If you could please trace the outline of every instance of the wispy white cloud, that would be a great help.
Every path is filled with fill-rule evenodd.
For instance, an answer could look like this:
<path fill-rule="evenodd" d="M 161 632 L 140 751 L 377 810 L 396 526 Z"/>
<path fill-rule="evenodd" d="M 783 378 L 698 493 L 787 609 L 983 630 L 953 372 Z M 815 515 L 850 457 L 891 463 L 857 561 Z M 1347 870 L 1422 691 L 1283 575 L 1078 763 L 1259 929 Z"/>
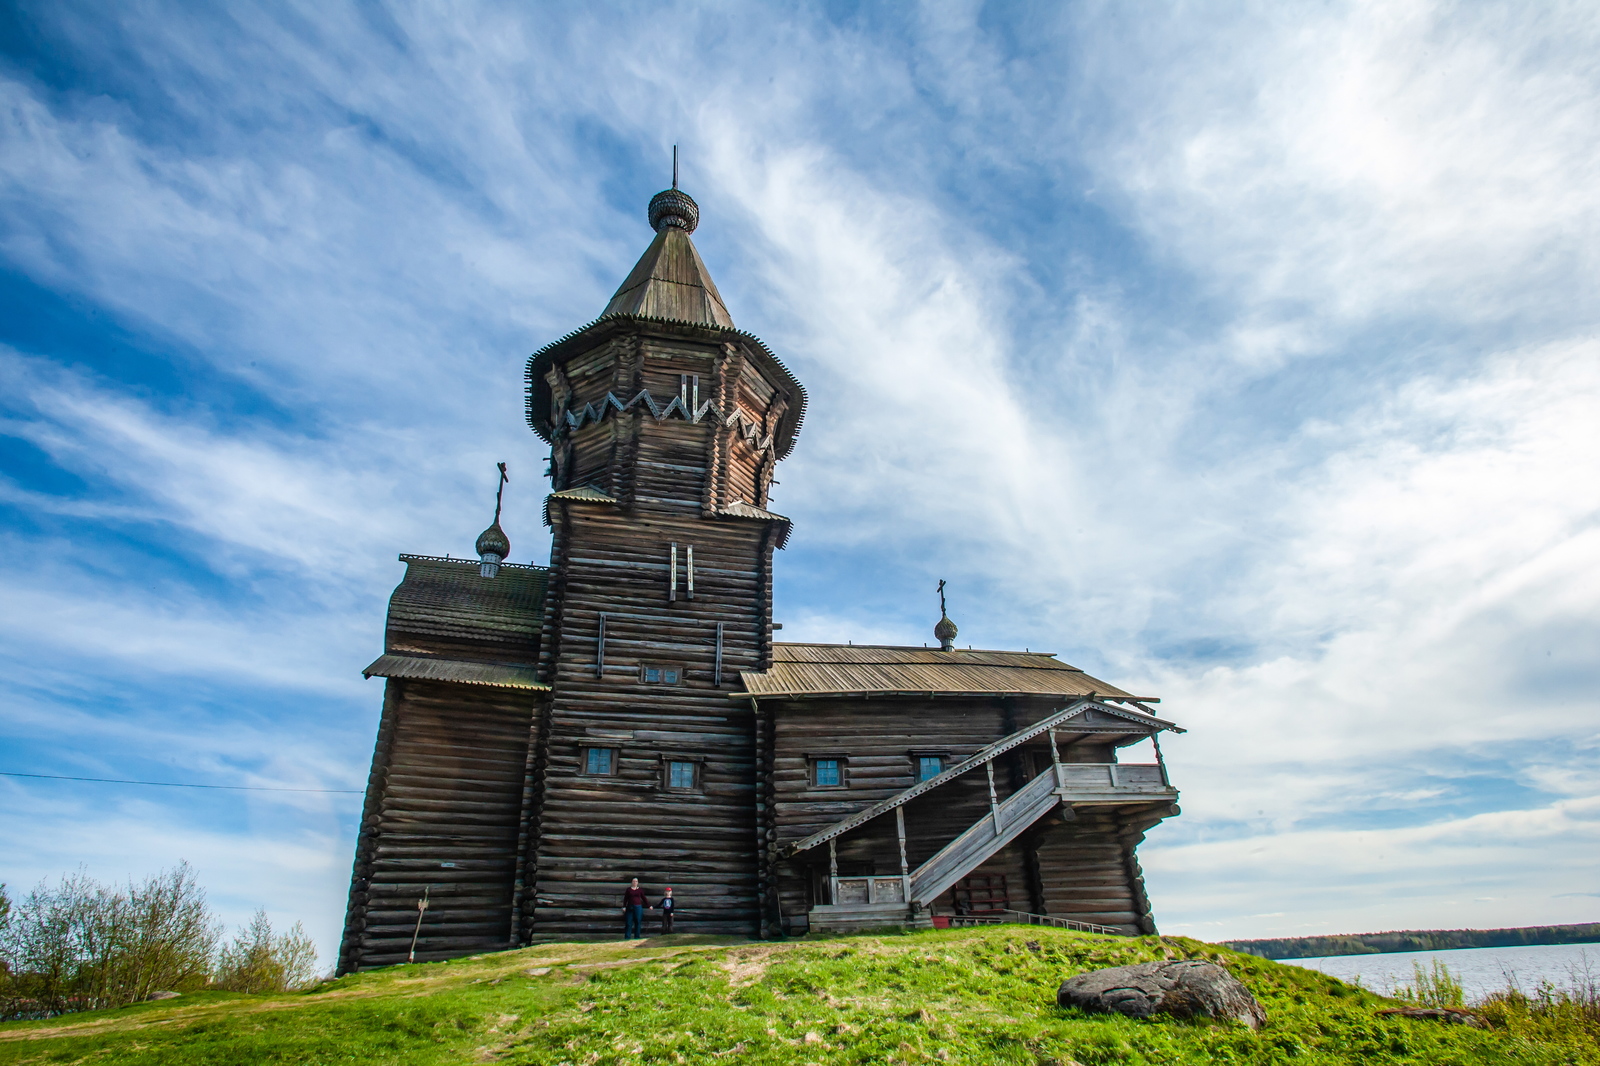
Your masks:
<path fill-rule="evenodd" d="M 705 213 L 698 240 L 738 321 L 770 340 L 810 386 L 813 408 L 776 500 L 798 523 L 778 610 L 790 637 L 921 642 L 930 623 L 927 577 L 954 577 L 963 640 L 1060 650 L 1121 682 L 1155 688 L 1191 733 L 1169 745 L 1188 813 L 1148 847 L 1159 908 L 1227 931 L 1409 922 L 1382 894 L 1438 898 L 1470 851 L 1361 821 L 1410 806 L 1502 835 L 1523 806 L 1548 812 L 1526 859 L 1493 877 L 1532 887 L 1585 841 L 1592 745 L 1596 479 L 1595 119 L 1594 14 L 1575 5 L 1531 21 L 1510 5 L 1464 8 L 1418 3 L 1165 12 L 1132 20 L 1112 6 L 995 15 L 966 4 L 835 24 L 814 8 L 529 13 L 503 7 L 238 9 L 222 20 L 121 13 L 59 25 L 65 51 L 89 62 L 106 36 L 138 55 L 162 101 L 102 85 L 97 100 L 0 77 L 1 251 L 9 268 L 112 317 L 165 366 L 166 386 L 104 371 L 95 351 L 31 351 L 0 366 L 13 398 L 4 428 L 92 486 L 87 496 L 8 481 L 3 500 L 30 516 L 8 539 L 9 645 L 30 662 L 28 720 L 81 699 L 61 662 L 245 689 L 359 718 L 354 674 L 375 649 L 394 551 L 464 552 L 483 522 L 494 459 L 513 462 L 510 528 L 518 556 L 539 552 L 538 446 L 520 422 L 519 366 L 528 351 L 593 317 L 645 242 L 641 208 L 675 139 Z M 1300 862 L 1323 839 L 1348 850 L 1374 835 L 1415 844 L 1370 870 L 1371 909 L 1340 911 L 1320 890 L 1336 872 Z M 366 739 L 311 729 L 288 760 L 248 764 L 267 775 L 300 761 L 326 776 L 362 761 Z M 233 765 L 261 733 L 226 728 L 220 695 L 186 751 L 197 767 Z M 112 559 L 130 540 L 179 559 L 154 580 Z M 340 895 L 343 855 L 315 876 L 322 899 Z M 1473 914 L 1513 924 L 1510 887 Z M 81 738 L 109 718 L 90 708 L 63 718 Z M 161 729 L 150 706 L 105 730 Z M 87 536 L 106 558 L 76 562 Z"/>

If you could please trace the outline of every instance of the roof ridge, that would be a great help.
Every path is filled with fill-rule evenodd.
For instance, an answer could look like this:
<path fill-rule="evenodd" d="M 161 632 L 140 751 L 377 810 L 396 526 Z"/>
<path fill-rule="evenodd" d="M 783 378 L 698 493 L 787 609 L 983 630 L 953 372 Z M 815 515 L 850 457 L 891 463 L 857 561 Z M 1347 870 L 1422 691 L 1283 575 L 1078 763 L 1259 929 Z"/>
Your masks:
<path fill-rule="evenodd" d="M 960 654 L 988 654 L 1027 655 L 1054 658 L 1059 653 L 1045 652 L 1017 651 L 1013 649 L 989 648 L 954 649 L 947 653 L 938 648 L 923 646 L 875 644 L 856 644 L 850 643 L 843 645 L 832 642 L 808 641 L 775 641 L 774 646 L 815 647 L 898 650 L 936 653 L 945 655 Z"/>
<path fill-rule="evenodd" d="M 397 557 L 400 561 L 411 562 L 427 562 L 470 565 L 475 571 L 480 565 L 480 560 L 460 557 L 448 556 L 443 557 L 410 553 L 399 553 Z M 506 569 L 532 570 L 548 572 L 550 567 L 536 564 L 523 564 L 504 562 L 499 564 L 501 568 Z"/>

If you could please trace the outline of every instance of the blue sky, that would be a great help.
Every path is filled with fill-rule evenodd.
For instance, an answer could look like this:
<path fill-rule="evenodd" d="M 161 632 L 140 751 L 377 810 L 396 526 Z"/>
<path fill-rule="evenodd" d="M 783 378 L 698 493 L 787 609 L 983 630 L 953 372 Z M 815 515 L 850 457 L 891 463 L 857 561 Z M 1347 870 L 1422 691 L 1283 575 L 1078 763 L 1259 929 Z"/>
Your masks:
<path fill-rule="evenodd" d="M 797 526 L 777 571 L 777 610 L 789 639 L 916 643 L 930 639 L 942 576 L 965 643 L 1046 650 L 1163 702 L 1191 732 L 1167 745 L 1186 813 L 1153 832 L 1141 852 L 1162 928 L 1211 938 L 1595 920 L 1600 907 L 1600 623 L 1600 66 L 1600 14 L 1589 4 L 1416 3 L 766 5 L 11 4 L 0 30 L 0 769 L 33 773 L 335 789 L 362 788 L 381 692 L 358 672 L 377 652 L 398 552 L 466 554 L 491 510 L 496 460 L 511 466 L 506 523 L 515 559 L 545 561 L 543 449 L 522 422 L 521 368 L 529 352 L 595 317 L 649 239 L 643 205 L 667 181 L 674 142 L 703 217 L 695 238 L 738 324 L 766 339 L 808 387 L 812 406 L 773 501 Z M 0 877 L 19 887 L 79 866 L 113 879 L 191 860 L 227 918 L 303 919 L 329 956 L 341 918 L 359 797 L 339 794 L 203 792 L 0 778 Z"/>

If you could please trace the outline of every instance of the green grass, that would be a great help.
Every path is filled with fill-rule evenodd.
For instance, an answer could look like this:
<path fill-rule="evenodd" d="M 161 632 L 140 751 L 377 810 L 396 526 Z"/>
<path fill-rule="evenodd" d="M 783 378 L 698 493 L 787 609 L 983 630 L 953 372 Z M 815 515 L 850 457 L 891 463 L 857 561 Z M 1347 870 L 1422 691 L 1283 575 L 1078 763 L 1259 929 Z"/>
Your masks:
<path fill-rule="evenodd" d="M 353 976 L 298 994 L 250 996 L 214 993 L 44 1021 L 0 1024 L 0 1063 L 164 1064 L 301 1063 L 419 1064 L 489 1062 L 589 1065 L 662 1063 L 808 1063 L 1129 1064 L 1297 1063 L 1312 1064 L 1600 1064 L 1593 1033 L 1527 1024 L 1487 1031 L 1373 1015 L 1390 1001 L 1320 974 L 1182 938 L 1105 938 L 1039 928 L 1003 926 L 899 935 L 858 935 L 771 944 L 679 935 L 637 943 L 553 944 L 451 962 L 399 967 Z M 1268 1011 L 1269 1025 L 1258 1033 L 1230 1024 L 1085 1015 L 1053 1005 L 1058 983 L 1083 970 L 1168 957 L 1204 957 L 1224 964 L 1250 987 Z"/>

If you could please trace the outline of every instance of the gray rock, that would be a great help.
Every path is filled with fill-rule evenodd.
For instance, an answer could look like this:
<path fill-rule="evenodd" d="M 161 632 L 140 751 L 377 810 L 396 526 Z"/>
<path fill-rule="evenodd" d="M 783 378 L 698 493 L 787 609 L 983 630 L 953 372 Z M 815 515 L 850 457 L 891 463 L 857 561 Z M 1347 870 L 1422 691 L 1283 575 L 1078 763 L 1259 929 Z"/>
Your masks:
<path fill-rule="evenodd" d="M 1059 987 L 1057 1005 L 1093 1012 L 1114 1012 L 1137 1018 L 1148 1018 L 1159 1013 L 1181 1018 L 1202 1017 L 1237 1020 L 1255 1030 L 1267 1021 L 1265 1011 L 1244 986 L 1222 966 L 1202 960 L 1166 960 L 1092 971 L 1069 979 Z"/>
<path fill-rule="evenodd" d="M 154 1001 L 171 999 L 180 997 L 181 993 L 168 990 L 152 991 L 146 998 L 146 1001 Z"/>

